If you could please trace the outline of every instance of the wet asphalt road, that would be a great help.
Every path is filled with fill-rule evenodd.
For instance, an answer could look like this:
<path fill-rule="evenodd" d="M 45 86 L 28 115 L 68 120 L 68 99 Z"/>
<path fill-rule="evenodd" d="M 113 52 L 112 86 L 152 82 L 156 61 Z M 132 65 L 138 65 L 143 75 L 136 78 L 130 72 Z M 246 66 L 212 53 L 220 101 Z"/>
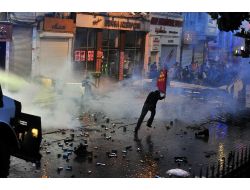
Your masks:
<path fill-rule="evenodd" d="M 134 141 L 133 131 L 138 117 L 122 118 L 113 118 L 98 112 L 83 113 L 82 117 L 76 118 L 84 124 L 73 129 L 52 129 L 44 131 L 41 152 L 43 156 L 41 162 L 41 167 L 37 168 L 34 164 L 12 157 L 9 177 L 25 177 L 29 178 L 38 177 L 67 178 L 71 177 L 88 178 L 103 178 L 148 177 L 167 177 L 166 171 L 173 168 L 180 168 L 188 171 L 195 172 L 198 176 L 201 166 L 204 171 L 206 167 L 215 164 L 224 157 L 226 157 L 231 150 L 239 150 L 246 147 L 250 144 L 249 133 L 250 135 L 250 128 L 247 123 L 243 126 L 231 126 L 221 123 L 213 122 L 202 125 L 208 128 L 210 135 L 208 139 L 196 139 L 194 133 L 202 129 L 196 124 L 203 123 L 199 120 L 189 120 L 191 110 L 182 107 L 180 108 L 175 104 L 167 102 L 158 102 L 158 107 L 164 110 L 166 107 L 166 116 L 164 119 L 156 117 L 153 124 L 154 127 L 150 129 L 143 123 L 139 132 L 139 141 Z M 77 157 L 72 151 L 81 143 L 87 144 L 87 151 L 93 153 L 82 157 Z M 181 109 L 185 110 L 179 118 L 170 114 L 177 109 Z M 197 102 L 197 100 L 193 100 L 197 108 L 203 106 L 207 102 Z M 175 157 L 186 157 L 186 161 L 176 162 Z M 65 144 L 64 140 L 74 136 L 74 140 Z M 97 115 L 97 120 L 94 119 L 93 114 Z M 110 157 L 111 153 L 115 153 L 114 157 Z M 107 124 L 107 116 L 110 120 Z M 169 124 L 173 120 L 173 125 Z M 69 154 L 67 157 L 63 155 Z"/>

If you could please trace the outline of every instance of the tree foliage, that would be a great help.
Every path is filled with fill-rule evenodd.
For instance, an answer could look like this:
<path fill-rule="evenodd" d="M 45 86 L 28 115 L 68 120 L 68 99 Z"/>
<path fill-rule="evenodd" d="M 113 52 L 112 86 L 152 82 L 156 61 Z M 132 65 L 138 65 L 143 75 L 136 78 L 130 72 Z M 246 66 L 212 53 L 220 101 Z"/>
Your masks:
<path fill-rule="evenodd" d="M 229 12 L 231 13 L 225 12 L 211 12 L 213 13 L 209 13 L 211 17 L 211 18 L 217 20 L 217 22 L 219 30 L 228 32 L 231 31 L 235 31 L 239 29 L 241 25 L 244 20 L 249 21 L 250 21 L 250 14 L 247 12 Z"/>

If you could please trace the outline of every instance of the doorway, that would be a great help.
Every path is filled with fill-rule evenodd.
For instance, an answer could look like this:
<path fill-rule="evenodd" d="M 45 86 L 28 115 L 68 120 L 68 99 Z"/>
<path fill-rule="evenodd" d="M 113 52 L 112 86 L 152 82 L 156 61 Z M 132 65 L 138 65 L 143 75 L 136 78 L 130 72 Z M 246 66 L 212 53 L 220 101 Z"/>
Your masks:
<path fill-rule="evenodd" d="M 6 56 L 6 42 L 0 42 L 0 69 L 5 70 L 5 66 Z"/>

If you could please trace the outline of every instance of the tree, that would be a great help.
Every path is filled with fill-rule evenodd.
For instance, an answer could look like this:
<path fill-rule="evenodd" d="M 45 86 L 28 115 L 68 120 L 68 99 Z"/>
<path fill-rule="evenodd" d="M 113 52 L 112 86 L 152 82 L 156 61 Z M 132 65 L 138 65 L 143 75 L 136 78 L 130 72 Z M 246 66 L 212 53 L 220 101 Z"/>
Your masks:
<path fill-rule="evenodd" d="M 241 27 L 241 25 L 244 20 L 249 21 L 250 21 L 250 14 L 247 12 L 229 12 L 231 13 L 223 12 L 213 12 L 208 14 L 213 18 L 211 19 L 217 20 L 217 22 L 219 30 L 228 32 L 231 31 L 233 32 L 240 29 Z"/>

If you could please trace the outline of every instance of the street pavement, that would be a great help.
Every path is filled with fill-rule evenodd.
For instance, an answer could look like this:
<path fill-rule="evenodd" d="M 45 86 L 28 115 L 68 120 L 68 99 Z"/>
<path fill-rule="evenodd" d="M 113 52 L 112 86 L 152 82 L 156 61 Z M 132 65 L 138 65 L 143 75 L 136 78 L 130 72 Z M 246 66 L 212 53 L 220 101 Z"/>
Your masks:
<path fill-rule="evenodd" d="M 97 110 L 82 111 L 73 119 L 78 121 L 76 126 L 62 126 L 59 128 L 45 128 L 43 131 L 43 138 L 41 146 L 42 161 L 39 167 L 32 163 L 26 162 L 17 158 L 11 157 L 10 178 L 16 177 L 35 178 L 45 177 L 56 178 L 68 178 L 72 177 L 81 178 L 129 178 L 133 177 L 140 178 L 163 177 L 169 177 L 166 173 L 167 170 L 178 168 L 188 171 L 192 174 L 199 175 L 201 168 L 205 171 L 207 167 L 216 166 L 218 160 L 221 160 L 228 155 L 230 151 L 247 147 L 250 143 L 249 135 L 250 129 L 247 122 L 243 125 L 229 125 L 224 122 L 220 122 L 212 119 L 221 114 L 220 112 L 225 104 L 222 97 L 207 99 L 203 96 L 199 96 L 200 91 L 188 91 L 180 94 L 174 90 L 169 90 L 166 100 L 158 101 L 156 117 L 153 123 L 153 128 L 148 128 L 144 121 L 139 132 L 139 140 L 135 141 L 133 131 L 140 113 L 141 108 L 145 99 L 145 94 L 138 99 L 137 106 L 139 111 L 137 114 L 127 115 L 123 117 L 116 117 L 110 114 Z M 196 138 L 195 133 L 205 128 L 209 128 L 209 138 Z M 79 146 L 81 142 L 86 148 L 80 156 L 74 152 Z M 149 118 L 149 112 L 145 120 Z"/>

